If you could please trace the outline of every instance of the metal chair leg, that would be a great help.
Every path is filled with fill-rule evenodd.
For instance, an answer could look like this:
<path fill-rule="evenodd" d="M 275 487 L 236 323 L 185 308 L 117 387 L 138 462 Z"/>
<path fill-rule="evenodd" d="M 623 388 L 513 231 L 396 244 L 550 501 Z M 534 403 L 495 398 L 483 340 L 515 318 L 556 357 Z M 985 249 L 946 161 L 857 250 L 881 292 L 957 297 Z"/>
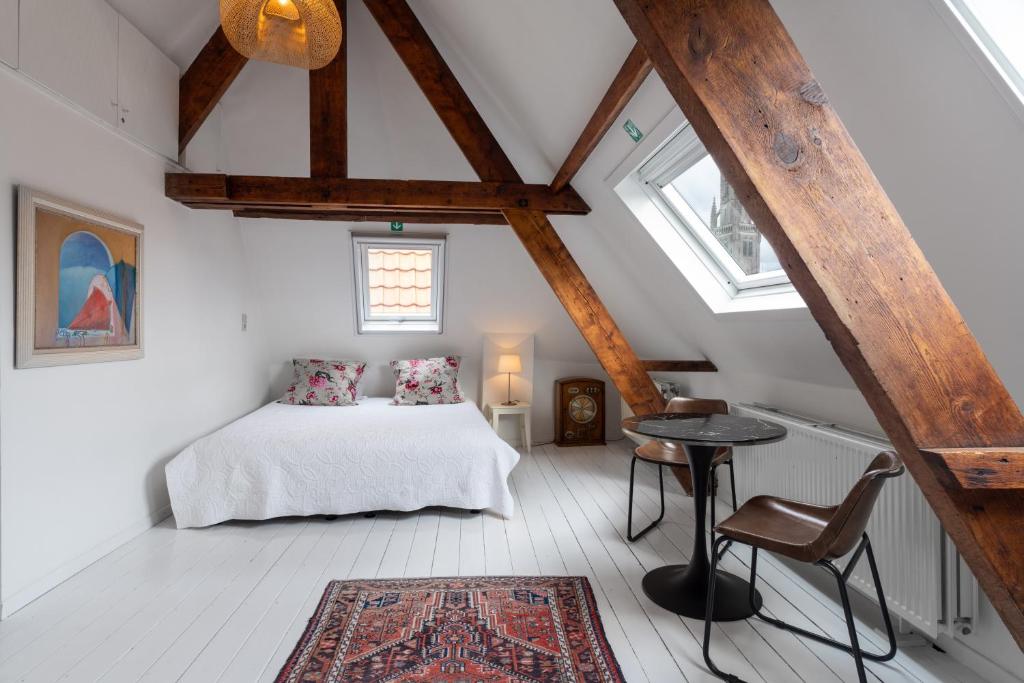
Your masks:
<path fill-rule="evenodd" d="M 853 615 L 850 603 L 846 582 L 841 572 L 830 563 L 826 564 L 837 580 L 850 640 L 850 646 L 849 650 L 853 656 L 855 661 L 859 683 L 866 683 L 866 674 Z"/>
<path fill-rule="evenodd" d="M 716 536 L 715 532 L 716 520 L 716 500 L 717 466 L 712 466 L 709 481 L 710 525 L 710 529 L 709 534 L 711 547 L 714 547 Z"/>
<path fill-rule="evenodd" d="M 733 512 L 737 512 L 737 503 L 736 488 L 734 468 L 734 464 L 732 460 L 728 460 L 727 464 L 729 468 L 732 505 Z"/>
<path fill-rule="evenodd" d="M 720 679 L 733 683 L 745 683 L 742 679 L 735 675 L 724 672 L 718 668 L 712 660 L 710 654 L 710 644 L 714 606 L 717 566 L 720 557 L 718 545 L 724 545 L 728 538 L 724 536 L 719 536 L 718 540 L 712 545 L 711 562 L 708 578 L 707 598 L 705 616 L 703 647 L 703 654 L 704 660 L 710 671 Z"/>
<path fill-rule="evenodd" d="M 645 528 L 635 534 L 632 533 L 633 507 L 635 475 L 635 467 L 638 459 L 634 456 L 631 463 L 631 467 L 629 489 L 629 496 L 627 522 L 627 538 L 630 542 L 634 542 L 642 537 L 657 525 L 663 518 L 665 514 L 665 499 L 663 473 L 663 465 L 658 465 L 660 496 L 661 507 L 659 516 Z"/>
<path fill-rule="evenodd" d="M 716 539 L 716 535 L 714 529 L 716 525 L 716 494 L 717 470 L 718 466 L 712 467 L 711 476 L 710 505 L 711 524 L 710 525 L 710 541 L 713 548 Z M 736 510 L 736 503 L 733 472 L 732 467 L 732 461 L 727 461 L 730 468 L 730 480 L 733 487 L 732 496 L 732 507 L 734 513 Z M 732 541 L 730 540 L 719 550 L 719 558 L 723 557 L 732 545 Z"/>
<path fill-rule="evenodd" d="M 869 538 L 865 533 L 863 541 L 865 545 L 873 582 L 876 588 L 877 599 L 881 609 L 890 647 L 889 651 L 881 655 L 872 655 L 868 653 L 861 653 L 874 661 L 882 662 L 890 660 L 895 656 L 897 649 L 896 637 L 890 614 L 881 584 L 878 570 Z"/>
<path fill-rule="evenodd" d="M 763 621 L 826 645 L 845 651 L 853 656 L 857 665 L 858 675 L 861 681 L 865 680 L 863 659 L 879 662 L 888 661 L 895 656 L 897 647 L 895 634 L 878 573 L 877 567 L 867 534 L 864 534 L 861 542 L 852 555 L 845 571 L 841 571 L 828 561 L 822 561 L 817 564 L 827 569 L 837 580 L 851 638 L 850 645 L 817 634 L 766 615 L 762 611 L 755 609 L 755 616 Z M 849 606 L 847 583 L 860 556 L 866 550 L 889 642 L 889 651 L 877 654 L 863 651 L 860 647 L 856 634 L 852 611 Z M 756 560 L 756 548 L 755 559 L 752 563 L 753 570 Z"/>

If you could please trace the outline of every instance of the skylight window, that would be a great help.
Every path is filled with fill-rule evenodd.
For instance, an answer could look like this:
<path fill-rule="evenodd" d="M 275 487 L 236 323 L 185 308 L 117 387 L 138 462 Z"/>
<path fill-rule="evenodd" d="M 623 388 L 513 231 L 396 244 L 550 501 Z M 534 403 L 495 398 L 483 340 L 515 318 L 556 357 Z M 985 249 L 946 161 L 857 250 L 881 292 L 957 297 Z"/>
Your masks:
<path fill-rule="evenodd" d="M 355 262 L 357 323 L 358 332 L 441 332 L 444 277 L 444 238 L 398 238 L 353 236 L 353 249 Z"/>
<path fill-rule="evenodd" d="M 992 63 L 1015 92 L 1018 98 L 1024 101 L 1024 42 L 1021 38 L 1021 32 L 1024 25 L 1024 2 L 1020 0 L 945 0 Z"/>
<path fill-rule="evenodd" d="M 683 213 L 687 213 L 680 204 L 685 202 L 685 207 L 695 213 L 701 224 L 719 244 L 737 267 L 747 276 L 782 271 L 781 266 L 769 243 L 763 238 L 754 223 L 740 203 L 734 190 L 724 179 L 711 157 L 706 155 L 675 178 L 662 191 L 676 209 Z"/>
<path fill-rule="evenodd" d="M 652 198 L 667 210 L 673 225 L 689 243 L 699 251 L 703 259 L 732 293 L 787 283 L 787 278 L 772 247 L 762 235 L 740 202 L 735 190 L 724 179 L 715 163 L 690 126 L 685 126 L 637 172 Z"/>

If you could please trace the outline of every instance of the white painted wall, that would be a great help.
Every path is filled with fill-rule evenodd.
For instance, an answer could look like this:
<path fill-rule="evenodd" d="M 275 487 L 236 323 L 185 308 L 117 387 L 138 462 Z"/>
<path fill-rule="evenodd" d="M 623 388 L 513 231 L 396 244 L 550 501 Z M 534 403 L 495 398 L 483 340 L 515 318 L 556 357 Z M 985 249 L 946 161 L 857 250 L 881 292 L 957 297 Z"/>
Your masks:
<path fill-rule="evenodd" d="M 68 107 L 4 67 L 0 67 L 0 286 L 0 598 L 6 615 L 169 513 L 162 465 L 188 442 L 256 407 L 267 391 L 256 303 L 249 295 L 250 285 L 237 222 L 222 215 L 189 211 L 163 197 L 165 161 Z M 131 219 L 145 225 L 145 358 L 139 361 L 20 370 L 13 367 L 15 205 L 13 188 L 20 183 Z M 243 335 L 239 319 L 246 310 L 255 324 Z"/>

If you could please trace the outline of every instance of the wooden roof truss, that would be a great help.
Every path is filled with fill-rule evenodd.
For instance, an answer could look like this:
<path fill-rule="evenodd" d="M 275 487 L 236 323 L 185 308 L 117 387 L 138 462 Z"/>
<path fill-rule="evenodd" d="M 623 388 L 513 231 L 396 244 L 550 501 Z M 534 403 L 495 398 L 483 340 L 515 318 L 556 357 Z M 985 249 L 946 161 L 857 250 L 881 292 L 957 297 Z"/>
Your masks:
<path fill-rule="evenodd" d="M 640 361 L 548 220 L 551 213 L 585 213 L 590 209 L 568 184 L 653 67 L 772 246 L 788 274 L 1017 642 L 1024 646 L 1024 526 L 1018 522 L 1024 503 L 1024 419 L 823 93 L 767 0 L 614 0 L 638 41 L 550 186 L 525 185 L 405 0 L 365 0 L 367 6 L 479 177 L 479 184 L 347 179 L 344 51 L 325 69 L 310 74 L 311 178 L 290 179 L 168 173 L 168 196 L 198 208 L 228 208 L 240 216 L 352 220 L 394 220 L 509 224 L 521 241 L 626 401 L 638 414 L 663 410 L 664 401 L 645 372 L 651 369 L 714 371 L 709 361 Z M 181 145 L 183 149 L 244 64 L 218 30 L 181 80 Z"/>

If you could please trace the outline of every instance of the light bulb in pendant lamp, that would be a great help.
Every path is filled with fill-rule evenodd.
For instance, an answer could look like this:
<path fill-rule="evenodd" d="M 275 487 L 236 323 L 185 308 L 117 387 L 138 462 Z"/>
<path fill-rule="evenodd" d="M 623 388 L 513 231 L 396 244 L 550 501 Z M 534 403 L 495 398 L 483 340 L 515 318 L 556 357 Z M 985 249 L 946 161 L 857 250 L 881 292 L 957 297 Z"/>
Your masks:
<path fill-rule="evenodd" d="M 342 37 L 341 20 L 334 0 L 220 0 L 220 14 L 221 24 L 230 44 L 241 54 L 249 59 L 268 61 L 311 70 L 322 68 L 332 61 L 340 49 Z"/>
<path fill-rule="evenodd" d="M 507 400 L 502 404 L 509 406 L 518 403 L 511 399 L 511 374 L 522 372 L 521 357 L 517 354 L 503 354 L 499 356 L 497 372 L 502 373 L 508 373 L 508 389 Z"/>

